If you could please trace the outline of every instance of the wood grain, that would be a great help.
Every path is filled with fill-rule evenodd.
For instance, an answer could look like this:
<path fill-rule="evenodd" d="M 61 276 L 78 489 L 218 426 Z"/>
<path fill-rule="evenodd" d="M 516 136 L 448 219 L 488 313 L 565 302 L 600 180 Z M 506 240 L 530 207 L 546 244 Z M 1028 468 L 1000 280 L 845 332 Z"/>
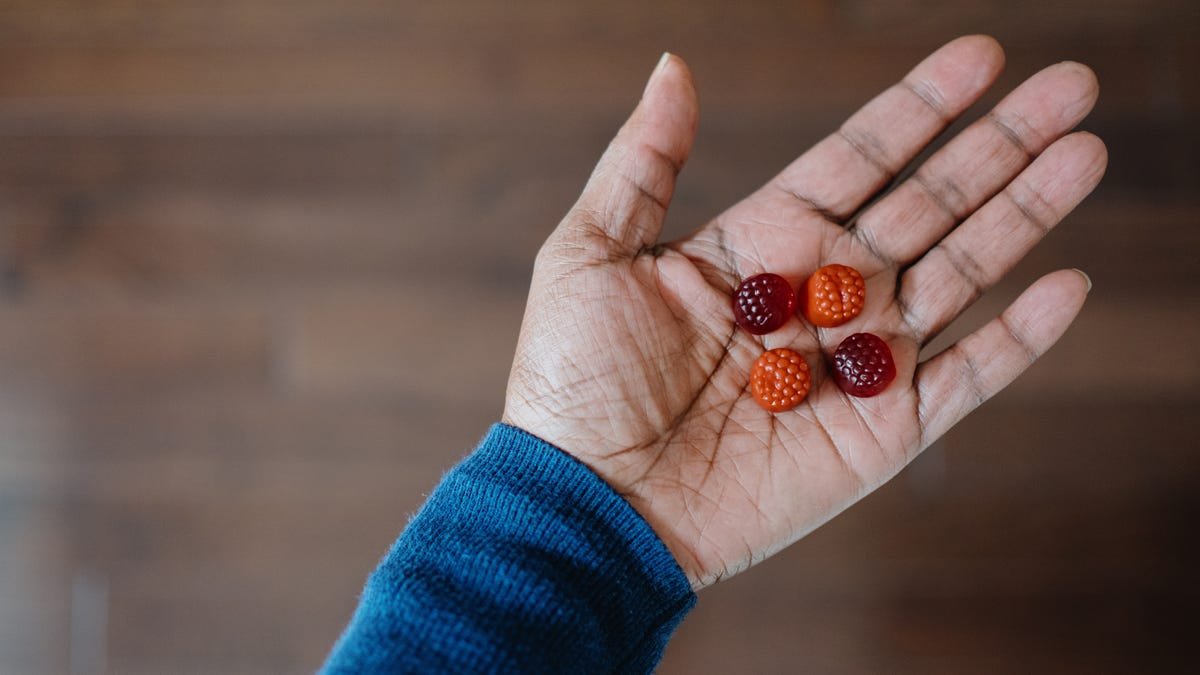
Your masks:
<path fill-rule="evenodd" d="M 960 33 L 990 32 L 1008 48 L 1007 70 L 969 118 L 1042 66 L 1068 58 L 1094 67 L 1104 92 L 1085 128 L 1105 138 L 1112 158 L 1105 184 L 929 351 L 987 320 L 1042 273 L 1068 266 L 1086 269 L 1096 285 L 1078 322 L 1042 362 L 864 502 L 758 568 L 706 591 L 667 652 L 662 673 L 1162 672 L 1190 663 L 1189 622 L 1197 607 L 1200 351 L 1200 162 L 1199 8 L 1177 0 L 1104 0 L 890 3 L 867 0 L 787 2 L 444 2 L 201 0 L 14 0 L 0 5 L 0 673 L 70 673 L 79 580 L 104 590 L 104 622 L 75 628 L 103 636 L 104 660 L 76 664 L 77 672 L 268 673 L 314 670 L 349 615 L 364 577 L 440 477 L 497 419 L 534 254 L 579 190 L 664 48 L 685 56 L 695 71 L 703 109 L 699 135 L 668 220 L 667 236 L 682 236 L 761 183 L 932 49 Z"/>

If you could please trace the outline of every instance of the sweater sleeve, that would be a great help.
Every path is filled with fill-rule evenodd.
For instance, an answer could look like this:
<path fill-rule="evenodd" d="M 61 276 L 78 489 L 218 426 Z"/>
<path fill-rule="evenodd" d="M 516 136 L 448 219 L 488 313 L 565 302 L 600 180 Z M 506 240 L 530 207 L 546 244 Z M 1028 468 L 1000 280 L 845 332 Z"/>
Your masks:
<path fill-rule="evenodd" d="M 511 672 L 634 673 L 651 671 L 659 661 L 668 639 L 697 599 L 674 557 L 639 514 L 594 472 L 561 450 L 513 426 L 495 424 L 476 450 L 446 475 L 368 580 L 357 609 L 324 666 L 324 673 L 397 672 Z"/>

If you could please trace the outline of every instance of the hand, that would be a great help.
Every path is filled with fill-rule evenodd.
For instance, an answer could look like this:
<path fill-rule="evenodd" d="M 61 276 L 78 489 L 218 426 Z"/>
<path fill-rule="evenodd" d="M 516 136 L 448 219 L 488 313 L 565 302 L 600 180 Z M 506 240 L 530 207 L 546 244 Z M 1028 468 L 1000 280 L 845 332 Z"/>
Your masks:
<path fill-rule="evenodd" d="M 1095 135 L 1068 132 L 1091 110 L 1099 89 L 1093 73 L 1081 64 L 1060 63 L 1035 74 L 925 162 L 914 175 L 867 208 L 863 206 L 990 86 L 1003 67 L 1003 52 L 993 39 L 971 35 L 940 48 L 760 189 L 685 239 L 657 242 L 680 168 L 688 157 L 697 124 L 697 101 L 690 73 L 679 57 L 666 56 L 649 80 L 641 101 L 600 160 L 582 195 L 538 254 L 524 322 L 508 387 L 504 419 L 573 454 L 604 478 L 642 514 L 666 543 L 697 589 L 744 569 L 796 541 L 883 483 L 976 407 L 1011 382 L 1060 337 L 1081 308 L 1091 283 L 1078 271 L 1062 270 L 1039 279 L 1000 316 L 938 355 L 918 363 L 918 351 L 1009 269 L 1096 186 L 1106 166 L 1106 148 Z M 797 317 L 772 334 L 757 337 L 735 327 L 729 302 L 739 280 L 767 270 L 798 285 L 815 269 L 830 262 L 855 266 L 867 280 L 866 309 L 841 328 L 817 329 Z M 874 332 L 890 344 L 899 373 L 889 388 L 874 398 L 848 398 L 835 384 L 826 361 L 843 338 L 855 332 Z M 798 408 L 774 416 L 757 405 L 747 389 L 751 365 L 763 351 L 783 345 L 804 355 L 812 371 L 812 390 Z"/>

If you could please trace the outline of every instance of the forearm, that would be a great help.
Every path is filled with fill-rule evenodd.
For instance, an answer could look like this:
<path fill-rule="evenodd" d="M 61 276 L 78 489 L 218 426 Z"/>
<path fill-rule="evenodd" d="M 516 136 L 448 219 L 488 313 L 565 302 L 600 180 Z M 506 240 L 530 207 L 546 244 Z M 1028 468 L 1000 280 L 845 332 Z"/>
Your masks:
<path fill-rule="evenodd" d="M 357 611 L 326 664 L 326 672 L 647 672 L 657 663 L 668 638 L 695 601 L 686 578 L 665 546 L 631 506 L 585 466 L 556 448 L 516 428 L 496 424 L 476 451 L 448 474 L 369 579 Z"/>

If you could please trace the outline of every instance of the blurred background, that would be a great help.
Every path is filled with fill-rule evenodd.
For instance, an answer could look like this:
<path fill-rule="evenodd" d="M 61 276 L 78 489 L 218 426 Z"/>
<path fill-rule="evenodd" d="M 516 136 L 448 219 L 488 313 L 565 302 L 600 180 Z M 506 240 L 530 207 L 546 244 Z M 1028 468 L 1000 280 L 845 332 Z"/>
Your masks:
<path fill-rule="evenodd" d="M 976 327 L 1043 272 L 1074 265 L 1090 273 L 1096 286 L 1077 324 L 1036 368 L 958 427 L 886 487 L 800 543 L 749 572 L 706 591 L 668 650 L 662 673 L 1156 672 L 1184 669 L 1197 625 L 1200 498 L 1200 141 L 1200 9 L 1188 0 L 953 0 L 894 3 L 875 0 L 418 2 L 283 0 L 7 0 L 0 3 L 0 673 L 276 673 L 314 670 L 352 611 L 362 581 L 439 477 L 498 417 L 535 250 L 577 195 L 599 153 L 634 104 L 662 49 L 680 53 L 696 71 L 702 109 L 700 133 L 669 218 L 668 234 L 685 233 L 754 188 L 937 46 L 962 33 L 990 32 L 1008 49 L 1008 71 L 971 118 L 1036 69 L 1065 58 L 1090 63 L 1103 83 L 1100 104 L 1084 126 L 1108 141 L 1111 166 L 1103 186 L 953 330 Z"/>

